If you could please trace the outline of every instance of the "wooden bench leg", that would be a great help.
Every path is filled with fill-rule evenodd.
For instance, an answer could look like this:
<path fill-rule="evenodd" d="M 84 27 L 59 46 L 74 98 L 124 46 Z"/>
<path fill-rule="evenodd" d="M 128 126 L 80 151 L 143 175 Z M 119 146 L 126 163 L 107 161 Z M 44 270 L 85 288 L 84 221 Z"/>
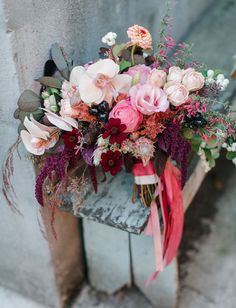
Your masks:
<path fill-rule="evenodd" d="M 149 275 L 151 275 L 154 271 L 154 259 L 153 240 L 151 237 L 143 235 L 139 236 L 131 234 L 131 246 L 132 264 L 134 283 L 140 290 L 150 301 L 155 307 L 162 308 L 173 308 L 177 306 L 178 298 L 178 291 L 179 287 L 178 276 L 178 268 L 177 259 L 173 260 L 170 266 L 167 267 L 164 271 L 160 273 L 156 281 L 151 283 L 147 289 L 145 286 L 145 282 Z"/>
<path fill-rule="evenodd" d="M 85 219 L 83 220 L 84 238 L 85 250 L 88 269 L 89 283 L 98 290 L 111 294 L 123 287 L 123 286 L 132 284 L 131 283 L 130 254 L 129 249 L 129 233 L 101 224 Z"/>

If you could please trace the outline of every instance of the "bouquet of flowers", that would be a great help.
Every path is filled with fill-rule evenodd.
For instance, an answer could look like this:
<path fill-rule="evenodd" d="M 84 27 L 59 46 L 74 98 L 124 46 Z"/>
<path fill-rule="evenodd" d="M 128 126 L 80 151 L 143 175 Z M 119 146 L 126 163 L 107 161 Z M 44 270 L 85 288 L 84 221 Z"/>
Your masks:
<path fill-rule="evenodd" d="M 109 47 L 102 47 L 99 52 L 100 58 L 81 66 L 75 66 L 62 48 L 55 44 L 51 47 L 51 59 L 46 62 L 44 69 L 44 76 L 36 80 L 41 84 L 40 96 L 29 90 L 24 91 L 19 99 L 15 117 L 21 120 L 20 136 L 27 150 L 34 155 L 34 159 L 38 164 L 39 171 L 37 176 L 35 192 L 38 202 L 43 205 L 43 188 L 46 183 L 47 197 L 53 199 L 55 204 L 59 205 L 59 195 L 71 190 L 77 193 L 77 208 L 82 206 L 89 188 L 87 175 L 89 175 L 95 191 L 99 193 L 96 170 L 101 169 L 104 174 L 109 173 L 113 176 L 120 172 L 132 172 L 134 176 L 134 190 L 130 194 L 134 203 L 138 197 L 145 207 L 150 207 L 150 218 L 145 232 L 153 235 L 156 254 L 156 273 L 163 268 L 163 259 L 168 265 L 175 255 L 181 239 L 183 224 L 182 188 L 185 184 L 190 155 L 194 152 L 199 156 L 206 171 L 212 168 L 222 146 L 228 150 L 227 157 L 236 163 L 236 126 L 230 115 L 230 108 L 220 108 L 219 97 L 220 93 L 225 90 L 229 82 L 219 70 L 207 69 L 204 65 L 192 60 L 190 46 L 182 43 L 178 44 L 162 30 L 156 52 L 153 51 L 152 38 L 148 30 L 138 25 L 133 25 L 127 31 L 129 42 L 120 44 L 116 44 L 117 34 L 112 32 L 107 33 L 101 41 Z M 40 161 L 35 159 L 39 156 L 43 157 Z"/>

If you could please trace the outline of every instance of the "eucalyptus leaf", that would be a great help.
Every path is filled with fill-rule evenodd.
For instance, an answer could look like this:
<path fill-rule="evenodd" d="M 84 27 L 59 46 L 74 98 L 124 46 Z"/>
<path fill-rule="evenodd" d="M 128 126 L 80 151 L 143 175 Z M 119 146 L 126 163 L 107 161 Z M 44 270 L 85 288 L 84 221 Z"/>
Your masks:
<path fill-rule="evenodd" d="M 19 116 L 20 110 L 21 109 L 17 108 L 14 113 L 13 115 L 15 119 L 19 119 Z"/>
<path fill-rule="evenodd" d="M 69 78 L 69 70 L 68 65 L 61 48 L 58 44 L 59 43 L 56 43 L 52 45 L 51 50 L 51 55 L 52 59 L 55 63 L 58 69 L 61 73 L 64 78 L 68 80 Z"/>
<path fill-rule="evenodd" d="M 112 48 L 112 52 L 115 57 L 118 56 L 120 56 L 122 51 L 126 45 L 127 44 L 121 43 L 123 44 L 116 45 Z"/>
<path fill-rule="evenodd" d="M 40 107 L 40 97 L 32 91 L 30 90 L 25 90 L 20 96 L 18 100 L 18 105 L 20 110 L 26 112 L 32 112 L 36 110 L 36 109 Z"/>
<path fill-rule="evenodd" d="M 124 60 L 122 60 L 119 65 L 120 67 L 120 71 L 122 71 L 130 67 L 131 67 L 131 62 Z"/>
<path fill-rule="evenodd" d="M 36 121 L 37 121 L 41 119 L 44 113 L 42 109 L 38 108 L 40 109 L 35 110 L 37 111 L 32 112 L 28 112 L 20 111 L 19 114 L 19 118 L 22 123 L 23 123 L 26 116 L 27 116 L 29 117 L 31 113 Z"/>
<path fill-rule="evenodd" d="M 54 77 L 44 76 L 46 77 L 42 77 L 36 80 L 39 82 L 43 85 L 51 88 L 61 89 L 62 85 L 62 81 L 59 79 Z"/>

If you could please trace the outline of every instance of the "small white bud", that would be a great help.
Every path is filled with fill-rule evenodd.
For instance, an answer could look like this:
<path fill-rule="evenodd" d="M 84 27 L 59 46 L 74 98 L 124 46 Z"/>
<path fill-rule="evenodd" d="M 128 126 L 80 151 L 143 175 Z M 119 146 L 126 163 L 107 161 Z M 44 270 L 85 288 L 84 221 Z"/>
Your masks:
<path fill-rule="evenodd" d="M 217 74 L 217 81 L 222 82 L 223 82 L 224 78 L 224 75 L 223 74 L 219 74 L 218 76 Z"/>
<path fill-rule="evenodd" d="M 207 71 L 207 77 L 212 78 L 214 77 L 214 71 L 210 69 L 210 70 Z"/>
<path fill-rule="evenodd" d="M 229 83 L 229 79 L 224 79 L 222 83 L 222 86 L 226 88 L 227 87 Z"/>

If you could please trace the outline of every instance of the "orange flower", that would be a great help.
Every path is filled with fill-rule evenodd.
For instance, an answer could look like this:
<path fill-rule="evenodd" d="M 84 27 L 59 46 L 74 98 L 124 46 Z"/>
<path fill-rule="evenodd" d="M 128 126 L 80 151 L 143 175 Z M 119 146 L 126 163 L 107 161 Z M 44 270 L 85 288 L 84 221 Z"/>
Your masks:
<path fill-rule="evenodd" d="M 132 43 L 144 49 L 152 49 L 152 39 L 151 35 L 147 29 L 143 27 L 138 25 L 134 25 L 134 26 L 128 28 L 127 33 L 128 37 L 130 38 Z"/>

